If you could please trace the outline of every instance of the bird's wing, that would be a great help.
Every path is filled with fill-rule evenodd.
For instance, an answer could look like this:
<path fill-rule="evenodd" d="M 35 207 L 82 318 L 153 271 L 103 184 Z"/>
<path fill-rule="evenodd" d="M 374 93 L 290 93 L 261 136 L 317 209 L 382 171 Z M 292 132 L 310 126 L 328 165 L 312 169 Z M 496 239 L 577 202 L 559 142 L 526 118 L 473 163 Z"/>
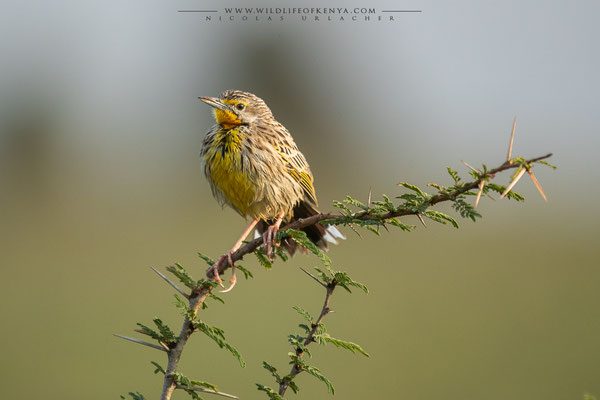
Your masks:
<path fill-rule="evenodd" d="M 308 198 L 313 202 L 315 206 L 318 205 L 315 191 L 313 183 L 314 180 L 307 161 L 294 142 L 291 136 L 286 130 L 285 135 L 281 135 L 278 139 L 275 147 L 283 160 L 288 173 L 296 182 L 300 184 Z"/>

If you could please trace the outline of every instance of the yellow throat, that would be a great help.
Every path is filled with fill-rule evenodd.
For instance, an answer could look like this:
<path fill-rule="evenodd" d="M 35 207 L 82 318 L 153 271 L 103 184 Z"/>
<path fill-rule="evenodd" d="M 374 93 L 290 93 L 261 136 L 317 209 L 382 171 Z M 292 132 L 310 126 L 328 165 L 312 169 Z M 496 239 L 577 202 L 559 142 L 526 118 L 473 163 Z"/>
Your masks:
<path fill-rule="evenodd" d="M 244 123 L 240 120 L 236 114 L 230 111 L 216 108 L 215 111 L 215 118 L 218 124 L 219 124 L 225 129 L 231 129 Z M 223 103 L 230 104 L 234 105 L 238 103 L 238 102 L 230 100 L 224 100 Z"/>

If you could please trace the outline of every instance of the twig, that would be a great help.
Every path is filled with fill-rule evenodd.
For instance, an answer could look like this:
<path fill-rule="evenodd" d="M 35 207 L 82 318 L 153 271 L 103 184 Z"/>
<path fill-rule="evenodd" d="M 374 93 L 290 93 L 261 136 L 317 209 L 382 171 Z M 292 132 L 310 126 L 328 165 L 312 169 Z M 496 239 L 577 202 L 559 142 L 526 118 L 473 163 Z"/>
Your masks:
<path fill-rule="evenodd" d="M 186 342 L 194 331 L 194 327 L 192 321 L 186 315 L 181 330 L 175 345 L 168 353 L 168 362 L 164 377 L 163 388 L 161 396 L 161 400 L 169 400 L 177 386 L 176 379 L 173 373 L 177 372 L 177 367 Z M 197 292 L 195 292 L 190 296 L 189 307 L 195 317 L 199 309 L 210 292 L 211 288 L 203 285 Z"/>
<path fill-rule="evenodd" d="M 133 342 L 159 350 L 167 352 L 167 351 L 164 347 L 150 343 L 133 338 L 117 334 L 114 334 L 114 336 Z"/>
<path fill-rule="evenodd" d="M 317 321 L 311 324 L 311 330 L 303 343 L 305 347 L 314 341 L 314 336 L 321 323 L 327 314 L 331 312 L 329 308 L 329 303 L 334 290 L 336 286 L 335 282 L 325 285 L 326 289 L 326 295 L 322 309 Z M 284 396 L 285 392 L 296 375 L 303 371 L 297 364 L 294 364 L 289 374 L 283 378 L 279 388 L 279 396 Z M 296 348 L 296 354 L 298 357 L 302 357 L 304 353 L 300 348 Z"/>
<path fill-rule="evenodd" d="M 482 179 L 489 178 L 498 173 L 507 170 L 516 168 L 522 165 L 518 163 L 513 164 L 507 161 L 498 167 L 488 171 L 477 180 L 464 184 L 458 189 L 452 192 L 439 194 L 432 196 L 427 203 L 430 206 L 443 202 L 455 199 L 459 195 L 473 189 L 478 187 Z M 343 218 L 347 215 L 332 213 L 320 213 L 310 217 L 299 219 L 281 228 L 281 230 L 292 229 L 301 229 L 318 223 L 325 220 Z M 419 212 L 407 209 L 400 209 L 395 211 L 391 211 L 380 215 L 364 214 L 356 217 L 356 219 L 367 221 L 372 220 L 382 221 L 397 217 L 409 215 L 415 215 Z M 260 246 L 263 242 L 262 238 L 258 238 L 249 242 L 233 253 L 231 257 L 233 262 L 240 260 L 246 255 L 252 252 Z M 552 152 L 543 156 L 533 158 L 525 161 L 525 165 L 551 157 Z M 224 273 L 229 267 L 229 263 L 222 263 L 219 267 L 219 273 Z M 211 266 L 206 272 L 207 278 L 212 280 L 213 274 L 213 270 Z"/>

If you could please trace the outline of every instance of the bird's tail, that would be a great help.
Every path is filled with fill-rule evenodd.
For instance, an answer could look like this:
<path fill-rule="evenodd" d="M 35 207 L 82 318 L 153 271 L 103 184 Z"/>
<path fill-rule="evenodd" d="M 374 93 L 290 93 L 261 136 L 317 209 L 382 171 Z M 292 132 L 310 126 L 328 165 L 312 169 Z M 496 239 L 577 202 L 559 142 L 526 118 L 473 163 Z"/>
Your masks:
<path fill-rule="evenodd" d="M 304 228 L 300 229 L 305 232 L 308 238 L 320 248 L 326 250 L 329 243 L 338 244 L 338 239 L 345 240 L 345 236 L 333 225 L 324 226 L 318 223 Z M 302 218 L 310 217 L 319 213 L 311 204 L 305 201 L 302 201 L 294 207 L 292 217 L 288 223 L 290 223 Z M 297 248 L 297 243 L 289 238 L 284 238 L 281 244 L 288 254 L 293 255 Z M 261 234 L 266 231 L 268 226 L 274 223 L 274 221 L 267 221 L 261 220 L 256 227 L 256 233 Z"/>

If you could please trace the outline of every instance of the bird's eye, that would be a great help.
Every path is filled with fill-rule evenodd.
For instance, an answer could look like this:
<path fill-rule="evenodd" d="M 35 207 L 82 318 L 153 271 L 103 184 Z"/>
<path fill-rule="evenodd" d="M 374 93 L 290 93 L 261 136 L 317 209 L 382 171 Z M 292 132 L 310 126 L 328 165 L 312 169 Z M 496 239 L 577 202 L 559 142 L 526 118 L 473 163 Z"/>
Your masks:
<path fill-rule="evenodd" d="M 237 110 L 241 110 L 240 111 L 244 109 L 245 107 L 246 106 L 242 103 L 238 103 L 236 106 Z"/>

